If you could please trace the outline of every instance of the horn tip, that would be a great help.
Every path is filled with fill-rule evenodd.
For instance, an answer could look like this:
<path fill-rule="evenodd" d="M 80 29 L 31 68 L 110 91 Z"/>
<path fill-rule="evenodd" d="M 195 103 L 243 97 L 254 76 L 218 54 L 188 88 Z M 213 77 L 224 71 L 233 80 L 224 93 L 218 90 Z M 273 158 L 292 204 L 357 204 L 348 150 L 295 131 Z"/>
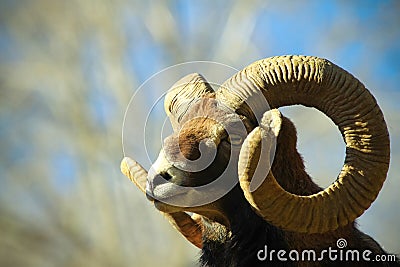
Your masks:
<path fill-rule="evenodd" d="M 130 169 L 135 163 L 136 162 L 132 159 L 128 157 L 124 157 L 121 162 L 120 165 L 120 169 L 123 174 L 128 177 L 130 177 Z"/>

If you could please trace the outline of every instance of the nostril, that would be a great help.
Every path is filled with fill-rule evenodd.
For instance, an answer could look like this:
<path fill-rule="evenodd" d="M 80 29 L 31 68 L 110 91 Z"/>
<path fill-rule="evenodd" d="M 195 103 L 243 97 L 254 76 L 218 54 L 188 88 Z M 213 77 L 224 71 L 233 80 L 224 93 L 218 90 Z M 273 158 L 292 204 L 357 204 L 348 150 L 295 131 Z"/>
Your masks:
<path fill-rule="evenodd" d="M 167 172 L 163 172 L 159 174 L 162 178 L 168 181 L 172 179 L 172 176 Z"/>
<path fill-rule="evenodd" d="M 158 187 L 156 186 L 163 184 L 167 181 L 171 180 L 172 178 L 172 176 L 166 172 L 162 172 L 162 173 L 156 175 L 153 180 L 152 183 L 154 187 Z"/>

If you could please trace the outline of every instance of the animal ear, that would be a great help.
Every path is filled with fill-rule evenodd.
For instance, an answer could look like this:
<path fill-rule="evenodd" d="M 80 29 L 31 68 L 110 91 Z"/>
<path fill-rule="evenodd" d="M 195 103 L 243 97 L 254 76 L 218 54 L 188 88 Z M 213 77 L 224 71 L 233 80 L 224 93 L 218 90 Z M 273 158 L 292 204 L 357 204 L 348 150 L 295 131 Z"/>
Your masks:
<path fill-rule="evenodd" d="M 174 130 L 179 129 L 179 124 L 183 116 L 186 112 L 192 103 L 206 95 L 213 96 L 214 91 L 210 85 L 203 76 L 197 73 L 193 73 L 184 77 L 175 83 L 169 90 L 165 97 L 164 106 L 165 112 L 169 117 Z"/>

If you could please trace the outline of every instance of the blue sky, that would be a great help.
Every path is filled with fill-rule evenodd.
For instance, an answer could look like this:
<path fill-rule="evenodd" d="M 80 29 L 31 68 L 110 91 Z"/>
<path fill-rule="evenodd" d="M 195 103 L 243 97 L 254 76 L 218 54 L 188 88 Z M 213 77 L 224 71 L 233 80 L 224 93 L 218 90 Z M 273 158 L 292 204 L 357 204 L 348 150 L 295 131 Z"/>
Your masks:
<path fill-rule="evenodd" d="M 370 77 L 376 84 L 385 79 L 387 86 L 381 90 L 398 91 L 396 76 L 400 69 L 400 34 L 394 28 L 398 27 L 399 20 L 395 18 L 395 9 L 390 1 L 299 1 L 286 3 L 269 3 L 261 8 L 256 8 L 252 17 L 242 17 L 243 20 L 255 20 L 255 25 L 250 41 L 258 50 L 258 56 L 264 57 L 287 54 L 298 54 L 315 55 L 327 58 L 346 69 L 363 71 L 366 67 L 374 76 Z M 218 40 L 225 27 L 229 28 L 228 19 L 231 8 L 224 0 L 213 5 L 208 1 L 173 1 L 170 7 L 171 13 L 177 23 L 179 37 L 181 60 L 215 60 L 219 58 L 214 54 Z M 132 69 L 142 82 L 160 69 L 177 63 L 168 50 L 154 40 L 138 18 L 129 17 L 125 20 L 127 33 L 132 42 L 127 48 L 128 57 L 127 62 Z M 209 39 L 198 39 L 202 34 L 201 24 L 205 21 L 210 21 L 214 28 L 210 29 Z M 198 45 L 198 42 L 209 49 L 197 55 L 190 52 L 190 46 Z M 235 67 L 239 67 L 256 59 L 250 55 L 247 60 L 245 55 Z M 137 34 L 141 35 L 139 39 L 135 38 Z M 221 62 L 226 63 L 236 64 L 234 62 Z M 226 44 L 228 50 L 231 45 Z M 366 63 L 371 66 L 365 67 Z"/>

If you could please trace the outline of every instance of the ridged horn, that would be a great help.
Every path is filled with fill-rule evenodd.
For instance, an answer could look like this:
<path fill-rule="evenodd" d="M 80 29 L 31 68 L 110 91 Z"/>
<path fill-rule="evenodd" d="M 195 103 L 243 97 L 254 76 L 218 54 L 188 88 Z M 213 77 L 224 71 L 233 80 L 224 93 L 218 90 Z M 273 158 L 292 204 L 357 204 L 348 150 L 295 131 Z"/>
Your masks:
<path fill-rule="evenodd" d="M 382 112 L 374 98 L 361 82 L 344 70 L 325 59 L 303 56 L 280 56 L 257 61 L 242 70 L 226 81 L 216 93 L 216 98 L 234 109 L 239 114 L 250 117 L 255 123 L 266 110 L 258 105 L 253 105 L 251 101 L 263 96 L 271 108 L 299 104 L 316 108 L 324 113 L 338 126 L 346 145 L 346 155 L 344 164 L 335 182 L 321 192 L 308 196 L 298 196 L 285 191 L 277 182 L 270 171 L 264 181 L 258 189 L 251 193 L 249 185 L 252 175 L 254 163 L 240 164 L 239 169 L 241 185 L 246 197 L 258 214 L 268 221 L 285 230 L 310 233 L 321 233 L 333 230 L 352 222 L 364 212 L 376 198 L 386 178 L 390 159 L 390 144 L 388 131 Z M 242 148 L 247 153 L 241 153 L 241 162 L 247 162 L 242 157 L 252 156 L 254 159 L 264 138 L 262 125 L 254 130 L 248 137 Z"/>
<path fill-rule="evenodd" d="M 195 214 L 191 218 L 186 212 L 167 213 L 161 212 L 172 225 L 176 229 L 190 242 L 197 247 L 201 249 L 203 244 L 202 243 L 202 223 L 200 219 Z M 148 172 L 138 163 L 134 160 L 126 156 L 121 162 L 120 168 L 122 173 L 126 176 L 144 193 L 146 192 L 146 186 L 147 176 Z"/>
<path fill-rule="evenodd" d="M 193 73 L 183 77 L 172 86 L 169 90 L 165 97 L 164 106 L 165 112 L 169 117 L 174 130 L 179 129 L 179 123 L 183 116 L 186 112 L 192 103 L 198 99 L 208 94 L 214 93 L 214 90 L 212 88 L 202 75 L 197 73 Z"/>

